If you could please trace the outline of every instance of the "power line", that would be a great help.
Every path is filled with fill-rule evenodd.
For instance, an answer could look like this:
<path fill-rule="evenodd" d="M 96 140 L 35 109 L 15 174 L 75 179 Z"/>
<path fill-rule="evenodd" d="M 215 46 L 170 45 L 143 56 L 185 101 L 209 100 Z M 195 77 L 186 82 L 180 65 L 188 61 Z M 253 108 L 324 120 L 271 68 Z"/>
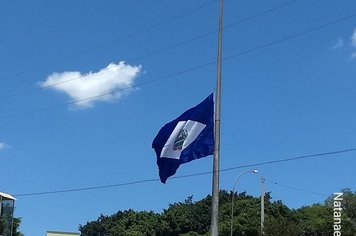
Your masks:
<path fill-rule="evenodd" d="M 93 23 L 89 23 L 80 25 L 74 28 L 73 28 L 65 33 L 54 38 L 48 40 L 44 42 L 38 44 L 31 48 L 26 49 L 21 52 L 20 52 L 15 55 L 20 55 L 24 53 L 26 53 L 35 49 L 37 49 L 55 41 L 56 41 L 67 36 L 91 25 L 99 24 L 97 23 L 99 22 L 95 22 Z M 130 3 L 123 6 L 117 10 L 114 11 L 110 13 L 106 14 L 99 19 L 99 21 L 103 21 L 104 19 L 109 17 L 115 14 L 116 16 L 117 14 L 117 13 L 122 11 L 133 6 L 139 2 L 141 2 L 144 0 L 131 0 Z"/>
<path fill-rule="evenodd" d="M 104 189 L 118 187 L 133 185 L 138 184 L 152 182 L 156 182 L 160 180 L 157 178 L 155 179 L 150 179 L 135 181 L 123 183 L 108 185 L 97 186 L 80 188 L 70 189 L 63 190 L 47 191 L 43 192 L 29 193 L 19 194 L 13 195 L 16 197 L 30 196 L 41 195 L 57 194 L 62 193 L 76 192 L 93 190 Z"/>
<path fill-rule="evenodd" d="M 301 156 L 290 158 L 283 159 L 279 160 L 275 160 L 263 162 L 255 164 L 251 164 L 237 167 L 228 168 L 224 169 L 224 171 L 228 171 L 240 168 L 254 167 L 264 165 L 277 163 L 286 162 L 304 159 L 320 157 L 323 156 L 340 154 L 345 153 L 352 152 L 356 151 L 356 148 L 350 148 L 352 149 L 348 149 L 337 151 L 335 151 L 323 153 L 314 154 Z"/>
<path fill-rule="evenodd" d="M 3 77 L 0 81 L 2 81 L 12 79 L 31 72 L 56 64 L 84 55 L 105 47 L 109 46 L 118 42 L 122 40 L 130 38 L 142 33 L 149 31 L 155 28 L 171 22 L 175 20 L 185 16 L 199 10 L 216 2 L 218 0 L 214 0 L 198 6 L 182 13 L 165 20 L 152 25 L 145 28 L 126 35 L 120 37 L 114 40 L 101 44 L 94 48 L 88 49 L 86 50 L 70 56 L 65 57 L 61 59 L 45 64 L 41 65 L 25 71 L 12 75 Z"/>
<path fill-rule="evenodd" d="M 237 21 L 224 26 L 223 29 L 225 29 L 237 25 L 235 24 L 240 24 L 240 23 L 248 21 L 253 19 L 264 15 L 270 13 L 274 11 L 290 5 L 300 0 L 292 0 L 283 3 L 279 5 L 268 9 L 255 14 L 244 18 Z"/>
<path fill-rule="evenodd" d="M 145 82 L 140 83 L 136 85 L 127 88 L 112 90 L 114 91 L 104 93 L 89 97 L 72 101 L 64 103 L 49 106 L 32 110 L 25 112 L 16 113 L 2 116 L 0 116 L 0 120 L 2 120 L 31 114 L 41 112 L 58 108 L 78 103 L 95 99 L 101 97 L 113 94 L 127 90 L 135 88 L 157 82 L 161 80 L 176 76 L 200 69 L 207 66 L 214 64 L 216 62 L 212 62 L 204 64 L 197 66 L 190 68 L 174 73 L 159 77 L 155 79 Z"/>
<path fill-rule="evenodd" d="M 153 83 L 165 79 L 183 74 L 197 70 L 208 66 L 215 65 L 216 61 L 212 61 L 177 72 L 173 73 L 145 82 L 136 85 L 128 88 L 122 89 L 113 90 L 113 91 L 86 98 L 64 103 L 36 109 L 30 111 L 0 116 L 0 120 L 21 116 L 54 109 L 56 108 L 78 103 L 84 101 L 92 100 L 101 97 L 111 94 L 114 94 L 126 90 Z M 356 13 L 349 15 L 324 24 L 313 27 L 295 34 L 290 35 L 277 40 L 266 43 L 253 48 L 242 51 L 223 58 L 223 62 L 228 61 L 240 56 L 250 53 L 284 42 L 304 35 L 316 31 L 343 21 L 348 20 L 356 16 Z"/>
<path fill-rule="evenodd" d="M 281 184 L 274 181 L 272 181 L 265 179 L 265 181 L 278 186 L 289 189 L 300 192 L 304 192 L 305 193 L 317 195 L 324 196 L 329 196 L 330 194 L 321 193 L 313 191 L 303 189 L 294 187 L 292 186 Z"/>
<path fill-rule="evenodd" d="M 132 185 L 145 183 L 152 182 L 156 182 L 160 181 L 157 177 L 152 179 L 147 179 L 143 180 L 133 181 L 122 183 L 108 185 L 94 186 L 90 187 L 76 188 L 61 190 L 48 191 L 40 192 L 26 193 L 14 194 L 15 197 L 33 196 L 40 195 L 44 195 L 64 193 L 75 192 L 94 190 L 112 188 Z M 319 157 L 334 155 L 347 153 L 356 151 L 356 148 L 347 149 L 335 151 L 321 153 L 311 154 L 300 156 L 282 159 L 273 160 L 269 161 L 250 164 L 242 165 L 234 167 L 222 169 L 219 172 L 223 172 L 250 167 L 254 167 L 259 166 L 279 163 L 299 160 L 315 158 L 321 158 Z M 187 178 L 205 175 L 212 174 L 214 171 L 206 171 L 208 172 L 203 172 L 186 175 L 176 176 L 170 177 L 170 179 L 178 179 Z"/>
<path fill-rule="evenodd" d="M 150 57 L 178 47 L 205 37 L 215 34 L 218 30 L 211 30 L 213 31 L 206 32 L 189 39 L 176 43 L 162 49 L 151 52 L 134 58 L 128 59 L 130 61 L 136 61 L 145 59 Z M 284 3 L 272 8 L 262 11 L 250 16 L 246 17 L 224 26 L 223 29 L 227 29 L 237 25 L 272 12 L 280 9 L 300 0 L 293 0 Z M 87 76 L 88 75 L 82 75 L 77 77 L 56 83 L 51 84 L 49 85 L 20 92 L 2 96 L 0 96 L 0 100 L 3 100 L 24 95 L 29 94 L 35 92 L 41 91 L 48 88 L 55 87 L 59 85 L 73 81 Z M 108 70 L 110 68 L 105 68 L 100 71 Z"/>
<path fill-rule="evenodd" d="M 234 54 L 228 57 L 224 58 L 224 60 L 229 60 L 238 56 L 256 51 L 273 45 L 281 43 L 285 41 L 299 37 L 309 33 L 317 31 L 332 25 L 348 20 L 354 17 L 356 17 L 356 13 L 354 13 L 347 16 L 339 18 L 335 20 L 307 29 L 298 33 L 287 36 L 282 38 L 278 40 L 272 41 L 268 43 L 262 45 L 249 50 L 246 50 L 239 53 Z"/>

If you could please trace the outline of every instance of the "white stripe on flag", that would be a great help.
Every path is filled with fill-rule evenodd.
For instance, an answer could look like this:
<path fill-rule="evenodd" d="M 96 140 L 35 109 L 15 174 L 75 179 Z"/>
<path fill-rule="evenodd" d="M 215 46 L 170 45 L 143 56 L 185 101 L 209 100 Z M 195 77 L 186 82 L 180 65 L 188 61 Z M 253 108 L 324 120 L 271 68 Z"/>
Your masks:
<path fill-rule="evenodd" d="M 182 151 L 194 141 L 206 126 L 205 124 L 200 123 L 196 121 L 189 120 L 187 121 L 182 121 L 178 122 L 174 130 L 173 131 L 162 149 L 160 157 L 162 157 L 174 159 L 179 159 Z M 174 144 L 176 141 L 177 137 L 181 132 L 183 130 L 188 132 L 187 136 L 184 141 L 182 146 L 181 149 L 174 150 Z"/>

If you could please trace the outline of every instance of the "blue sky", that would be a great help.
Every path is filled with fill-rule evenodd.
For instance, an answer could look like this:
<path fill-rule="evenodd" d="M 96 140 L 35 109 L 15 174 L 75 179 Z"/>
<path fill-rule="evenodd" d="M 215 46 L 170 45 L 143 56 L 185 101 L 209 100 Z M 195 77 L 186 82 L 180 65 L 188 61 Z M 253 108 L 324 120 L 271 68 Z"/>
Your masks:
<path fill-rule="evenodd" d="M 215 89 L 217 38 L 218 1 L 128 1 L 21 1 L 1 2 L 0 13 L 0 58 L 1 62 L 0 81 L 0 154 L 1 176 L 0 191 L 16 194 L 32 193 L 99 186 L 158 178 L 154 152 L 151 148 L 152 141 L 159 129 L 187 109 L 199 103 Z M 356 148 L 356 30 L 355 17 L 294 37 L 286 38 L 356 13 L 355 1 L 307 0 L 289 1 L 241 1 L 225 0 L 224 25 L 228 27 L 223 32 L 223 58 L 231 58 L 223 62 L 221 158 L 221 169 L 262 162 L 311 154 Z M 164 186 L 159 181 L 97 190 L 32 196 L 18 196 L 15 216 L 24 218 L 21 229 L 26 235 L 44 235 L 47 230 L 78 231 L 78 225 L 95 219 L 101 214 L 110 214 L 127 209 L 160 211 L 171 203 L 181 201 L 192 194 L 196 201 L 211 193 L 211 174 L 193 177 L 169 180 Z M 272 182 L 328 195 L 347 187 L 355 189 L 355 152 L 259 166 L 259 174 L 242 176 L 236 189 L 258 197 L 261 175 L 268 180 L 264 189 L 272 192 L 272 196 L 295 208 L 323 201 L 327 196 L 297 191 L 270 183 Z M 177 176 L 212 171 L 212 156 L 180 166 Z M 221 172 L 220 188 L 230 190 L 236 176 L 244 169 Z M 72 101 L 96 97 L 76 103 Z M 243 18 L 257 16 L 239 23 Z M 275 10 L 260 14 L 270 9 Z"/>

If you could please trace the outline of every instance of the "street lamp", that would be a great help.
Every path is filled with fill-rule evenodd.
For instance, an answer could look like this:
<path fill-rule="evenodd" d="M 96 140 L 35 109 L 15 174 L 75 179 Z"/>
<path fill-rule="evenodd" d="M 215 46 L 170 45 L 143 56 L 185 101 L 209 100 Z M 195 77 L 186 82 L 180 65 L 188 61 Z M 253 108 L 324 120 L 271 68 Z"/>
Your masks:
<path fill-rule="evenodd" d="M 231 202 L 231 228 L 230 235 L 232 236 L 233 234 L 233 218 L 234 214 L 233 213 L 234 197 L 235 187 L 238 180 L 243 174 L 251 172 L 252 173 L 258 173 L 258 170 L 247 170 L 242 172 L 236 177 L 236 178 L 234 182 L 232 193 Z"/>

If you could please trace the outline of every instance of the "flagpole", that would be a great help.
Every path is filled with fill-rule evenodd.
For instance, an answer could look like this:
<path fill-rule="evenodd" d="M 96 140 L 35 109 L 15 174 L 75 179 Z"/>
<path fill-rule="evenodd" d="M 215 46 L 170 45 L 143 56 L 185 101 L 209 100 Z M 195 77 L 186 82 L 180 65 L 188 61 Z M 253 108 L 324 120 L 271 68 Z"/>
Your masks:
<path fill-rule="evenodd" d="M 220 151 L 220 124 L 221 102 L 221 84 L 222 50 L 222 30 L 223 8 L 223 0 L 219 0 L 219 20 L 218 41 L 217 64 L 217 79 L 216 83 L 215 106 L 215 138 L 214 147 L 213 170 L 213 175 L 212 198 L 212 202 L 211 223 L 211 236 L 218 236 L 218 225 L 219 195 L 219 173 Z"/>

